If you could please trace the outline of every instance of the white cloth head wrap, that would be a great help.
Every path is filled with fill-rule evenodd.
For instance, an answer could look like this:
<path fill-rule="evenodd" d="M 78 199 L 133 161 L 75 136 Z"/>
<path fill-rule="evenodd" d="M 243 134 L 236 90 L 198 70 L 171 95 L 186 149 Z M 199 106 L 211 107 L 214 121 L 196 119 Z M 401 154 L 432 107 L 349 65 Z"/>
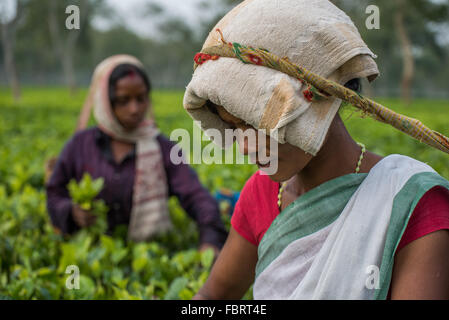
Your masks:
<path fill-rule="evenodd" d="M 343 84 L 354 78 L 366 78 L 370 81 L 374 80 L 379 73 L 377 66 L 373 59 L 376 57 L 366 45 L 350 18 L 328 0 L 246 0 L 229 12 L 212 30 L 202 48 L 221 44 L 220 34 L 214 30 L 219 28 L 227 41 L 258 48 L 263 48 L 280 57 L 287 57 L 290 61 L 319 75 Z M 319 151 L 331 123 L 341 104 L 341 100 L 336 98 L 325 99 L 311 103 L 302 95 L 307 86 L 296 79 L 273 69 L 250 64 L 245 64 L 234 58 L 221 57 L 217 60 L 207 62 L 196 68 L 191 81 L 187 86 L 184 98 L 184 107 L 194 119 L 200 121 L 203 130 L 213 128 L 223 131 L 229 126 L 204 106 L 207 100 L 222 106 L 231 114 L 243 120 L 257 129 L 272 128 L 278 129 L 277 140 L 281 143 L 290 143 L 313 155 Z"/>

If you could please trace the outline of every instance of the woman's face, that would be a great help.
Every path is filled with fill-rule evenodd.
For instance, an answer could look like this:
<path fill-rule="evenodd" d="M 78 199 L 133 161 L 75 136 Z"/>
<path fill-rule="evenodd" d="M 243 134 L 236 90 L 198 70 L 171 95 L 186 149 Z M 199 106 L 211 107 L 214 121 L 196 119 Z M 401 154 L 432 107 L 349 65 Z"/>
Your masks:
<path fill-rule="evenodd" d="M 266 139 L 266 156 L 270 158 L 277 157 L 278 164 L 277 166 L 277 170 L 274 174 L 270 174 L 270 178 L 274 181 L 279 182 L 287 180 L 304 169 L 309 163 L 313 156 L 304 152 L 304 151 L 288 143 L 282 144 L 279 143 L 267 136 L 263 136 L 253 127 L 247 124 L 242 120 L 234 116 L 228 112 L 221 106 L 214 106 L 216 109 L 218 114 L 222 120 L 229 124 L 232 128 L 244 130 L 255 130 L 257 139 L 258 142 L 261 137 L 262 138 Z M 259 168 L 263 170 L 263 166 L 256 161 L 259 159 L 258 151 L 262 151 L 257 149 L 258 144 L 256 141 L 256 145 L 249 145 L 249 140 L 245 138 L 242 140 L 238 140 L 240 152 L 246 155 L 252 155 L 256 162 Z M 270 143 L 277 143 L 277 155 L 270 154 Z M 266 164 L 265 167 L 269 165 L 270 164 Z"/>
<path fill-rule="evenodd" d="M 138 74 L 132 74 L 118 80 L 115 87 L 115 100 L 112 109 L 117 119 L 125 129 L 131 131 L 139 126 L 139 125 L 145 118 L 149 105 L 148 89 L 143 79 Z"/>

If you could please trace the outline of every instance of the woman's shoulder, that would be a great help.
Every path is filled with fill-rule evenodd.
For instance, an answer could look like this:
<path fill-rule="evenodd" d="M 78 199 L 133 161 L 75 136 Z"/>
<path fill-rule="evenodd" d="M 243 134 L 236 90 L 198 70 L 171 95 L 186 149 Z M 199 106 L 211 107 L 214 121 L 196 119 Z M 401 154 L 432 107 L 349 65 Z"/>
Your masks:
<path fill-rule="evenodd" d="M 176 161 L 172 161 L 172 148 L 176 146 L 178 144 L 174 141 L 170 140 L 167 136 L 162 133 L 159 133 L 156 137 L 156 141 L 158 142 L 166 170 L 169 170 L 169 168 L 178 167 L 186 167 L 184 166 L 179 166 L 179 164 L 186 163 L 182 161 L 178 161 L 178 159 L 179 153 L 175 153 L 177 154 L 176 158 L 177 160 Z M 178 149 L 181 153 L 179 154 L 183 154 L 183 150 L 182 149 Z"/>
<path fill-rule="evenodd" d="M 101 135 L 101 130 L 96 126 L 92 127 L 91 127 L 81 130 L 80 130 L 74 133 L 70 140 L 76 142 L 85 141 L 83 140 L 90 139 L 94 139 Z"/>
<path fill-rule="evenodd" d="M 273 190 L 278 190 L 279 186 L 279 183 L 274 181 L 266 174 L 262 170 L 258 170 L 248 179 L 243 188 L 242 192 L 247 192 L 259 194 L 269 193 Z"/>
<path fill-rule="evenodd" d="M 378 170 L 376 171 L 387 171 L 390 173 L 398 173 L 414 171 L 435 171 L 428 164 L 411 157 L 405 155 L 397 154 L 391 154 L 382 158 L 373 168 Z"/>
<path fill-rule="evenodd" d="M 415 194 L 419 194 L 419 191 L 427 190 L 431 187 L 435 185 L 449 186 L 449 182 L 444 178 L 434 169 L 428 164 L 413 158 L 403 155 L 397 154 L 393 154 L 385 157 L 372 168 L 369 174 L 371 179 L 383 184 L 396 192 L 408 190 Z"/>
<path fill-rule="evenodd" d="M 449 188 L 449 181 L 442 176 L 429 164 L 407 156 L 399 155 L 394 155 L 393 159 L 395 164 L 394 168 L 390 172 L 398 171 L 402 175 L 406 176 L 406 181 L 404 187 L 401 189 L 408 189 L 409 191 L 413 191 L 417 194 L 423 194 L 435 186 L 440 186 L 445 188 Z"/>
<path fill-rule="evenodd" d="M 86 129 L 75 132 L 68 140 L 63 148 L 67 151 L 71 150 L 73 151 L 74 149 L 78 150 L 88 145 L 94 144 L 95 140 L 100 138 L 101 133 L 100 129 L 97 127 L 91 127 Z"/>
<path fill-rule="evenodd" d="M 445 229 L 449 229 L 449 189 L 441 186 L 436 186 L 425 192 L 425 193 L 419 200 L 411 215 L 396 251 L 399 251 L 408 244 L 415 240 L 433 232 Z"/>
<path fill-rule="evenodd" d="M 269 176 L 258 170 L 247 180 L 243 188 L 236 206 L 231 220 L 231 224 L 238 233 L 252 243 L 257 246 L 261 238 L 272 222 L 278 213 L 277 204 L 277 193 L 279 188 L 279 184 L 271 180 Z"/>
<path fill-rule="evenodd" d="M 279 183 L 272 181 L 269 176 L 258 170 L 247 180 L 243 187 L 239 200 L 241 202 L 240 205 L 247 209 L 251 208 L 259 212 L 261 208 L 273 207 L 271 206 L 276 203 L 277 195 L 279 188 Z"/>
<path fill-rule="evenodd" d="M 166 150 L 170 150 L 173 146 L 177 145 L 175 144 L 177 143 L 171 140 L 165 135 L 163 133 L 159 133 L 156 137 L 156 139 L 163 150 L 168 149 Z"/>

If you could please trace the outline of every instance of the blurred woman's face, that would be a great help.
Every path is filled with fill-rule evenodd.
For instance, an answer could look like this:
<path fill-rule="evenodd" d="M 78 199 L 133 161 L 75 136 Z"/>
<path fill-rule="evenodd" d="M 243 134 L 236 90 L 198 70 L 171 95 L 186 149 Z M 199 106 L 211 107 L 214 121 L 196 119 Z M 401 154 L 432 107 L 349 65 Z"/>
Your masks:
<path fill-rule="evenodd" d="M 149 105 L 148 89 L 143 79 L 138 74 L 132 74 L 118 80 L 115 87 L 115 100 L 112 109 L 117 119 L 124 128 L 130 131 L 136 129 L 145 118 Z"/>
<path fill-rule="evenodd" d="M 225 110 L 224 107 L 214 105 L 220 118 L 227 123 L 233 128 L 243 130 L 255 130 L 257 139 L 256 145 L 249 145 L 248 139 L 244 138 L 240 141 L 238 140 L 240 152 L 246 155 L 252 155 L 255 160 L 256 158 L 256 163 L 261 170 L 269 165 L 269 163 L 265 165 L 258 163 L 259 156 L 258 154 L 261 150 L 257 149 L 259 139 L 261 138 L 266 139 L 266 152 L 266 156 L 270 158 L 277 157 L 278 164 L 277 166 L 277 170 L 274 174 L 270 174 L 270 178 L 274 181 L 279 182 L 286 181 L 304 169 L 309 163 L 313 157 L 313 156 L 304 152 L 303 150 L 288 143 L 282 144 L 279 143 L 267 136 L 261 136 L 255 128 L 247 124 L 242 120 L 234 116 Z M 278 148 L 277 155 L 270 154 L 270 143 L 278 143 Z"/>

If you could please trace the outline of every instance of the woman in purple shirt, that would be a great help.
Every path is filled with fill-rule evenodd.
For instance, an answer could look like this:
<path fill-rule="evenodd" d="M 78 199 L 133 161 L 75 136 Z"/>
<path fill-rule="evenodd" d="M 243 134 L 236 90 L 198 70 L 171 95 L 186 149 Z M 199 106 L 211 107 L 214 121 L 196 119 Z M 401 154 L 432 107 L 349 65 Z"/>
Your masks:
<path fill-rule="evenodd" d="M 53 225 L 65 234 L 70 234 L 95 222 L 95 217 L 90 213 L 73 204 L 66 187 L 70 179 L 80 180 L 86 171 L 94 178 L 103 177 L 105 186 L 99 195 L 110 209 L 108 213 L 108 233 L 112 232 L 117 225 L 128 225 L 128 237 L 133 240 L 144 241 L 161 231 L 168 230 L 171 226 L 167 206 L 168 197 L 175 195 L 184 209 L 197 223 L 200 235 L 200 250 L 211 247 L 217 252 L 222 246 L 227 236 L 216 201 L 200 183 L 196 174 L 187 164 L 173 164 L 170 160 L 170 152 L 174 144 L 158 131 L 153 122 L 146 117 L 150 105 L 149 94 L 151 89 L 150 82 L 139 61 L 129 56 L 122 55 L 109 58 L 99 65 L 95 71 L 90 90 L 90 100 L 94 106 L 94 113 L 98 126 L 79 131 L 68 142 L 60 155 L 50 179 L 46 185 L 48 209 Z"/>

